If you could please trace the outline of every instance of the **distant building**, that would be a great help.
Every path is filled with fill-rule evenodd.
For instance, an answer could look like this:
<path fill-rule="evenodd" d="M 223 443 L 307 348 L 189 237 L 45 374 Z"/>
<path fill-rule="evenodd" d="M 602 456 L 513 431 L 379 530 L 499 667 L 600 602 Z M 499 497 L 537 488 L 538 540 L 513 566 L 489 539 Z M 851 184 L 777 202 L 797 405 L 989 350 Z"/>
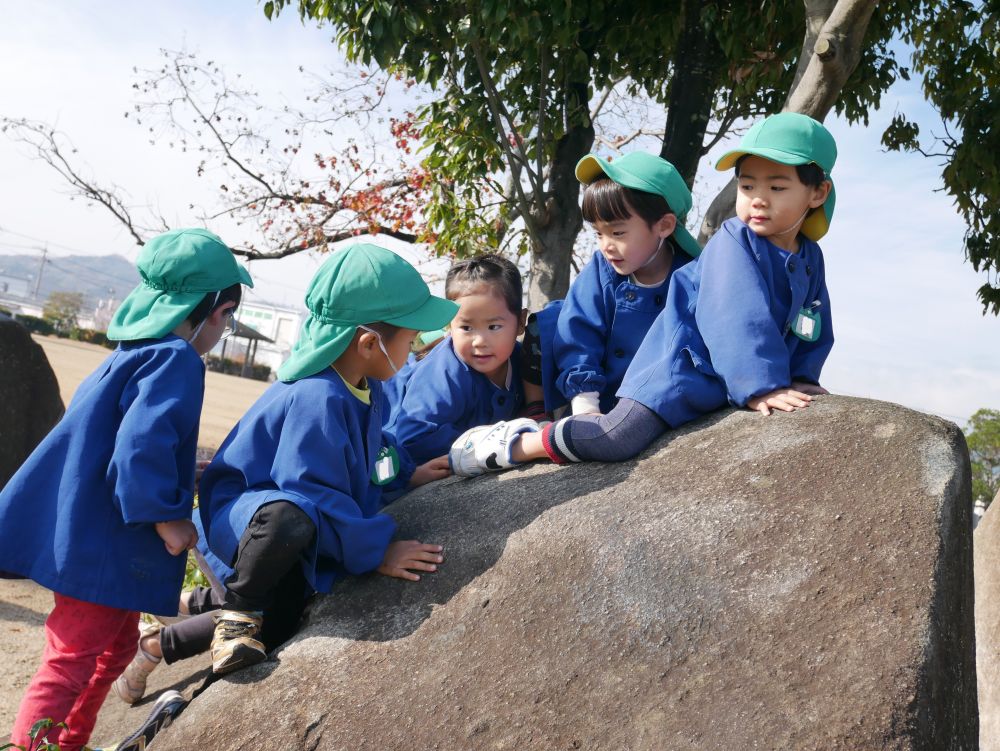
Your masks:
<path fill-rule="evenodd" d="M 31 293 L 31 288 L 33 283 L 33 279 L 19 277 L 0 270 L 0 297 L 28 298 Z"/>
<path fill-rule="evenodd" d="M 303 312 L 293 308 L 256 301 L 245 301 L 239 307 L 237 317 L 240 324 L 253 329 L 273 342 L 258 341 L 253 359 L 256 364 L 266 364 L 274 373 L 288 356 L 297 337 L 302 323 Z M 224 342 L 226 358 L 240 360 L 246 357 L 248 340 L 235 337 Z M 213 350 L 213 354 L 223 356 L 223 347 L 222 343 Z"/>

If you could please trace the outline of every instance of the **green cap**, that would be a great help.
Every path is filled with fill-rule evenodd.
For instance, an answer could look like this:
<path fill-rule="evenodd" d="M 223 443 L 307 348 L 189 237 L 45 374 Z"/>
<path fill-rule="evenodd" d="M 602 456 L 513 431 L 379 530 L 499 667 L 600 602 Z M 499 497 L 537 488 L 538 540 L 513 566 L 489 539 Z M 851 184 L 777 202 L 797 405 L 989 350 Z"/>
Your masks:
<path fill-rule="evenodd" d="M 183 322 L 208 293 L 220 291 L 238 283 L 253 287 L 253 282 L 247 270 L 236 263 L 233 253 L 218 236 L 203 228 L 171 230 L 150 239 L 141 249 L 136 263 L 142 282 L 126 298 L 116 312 L 108 328 L 107 339 L 123 341 L 162 338 Z"/>
<path fill-rule="evenodd" d="M 801 232 L 815 242 L 827 233 L 834 212 L 836 197 L 831 176 L 831 172 L 837 157 L 837 148 L 834 138 L 821 123 L 803 114 L 790 112 L 784 112 L 766 118 L 752 126 L 743 137 L 738 148 L 725 153 L 715 166 L 717 170 L 723 171 L 734 167 L 737 160 L 744 155 L 753 155 L 782 164 L 794 166 L 813 163 L 820 167 L 831 184 L 831 190 L 821 210 L 812 212 L 802 225 Z"/>
<path fill-rule="evenodd" d="M 401 257 L 386 249 L 372 244 L 356 244 L 335 252 L 317 271 L 307 292 L 306 305 L 310 312 L 288 359 L 279 369 L 278 378 L 283 381 L 294 381 L 320 372 L 331 365 L 347 348 L 360 325 L 381 322 L 419 331 L 427 331 L 445 327 L 458 311 L 458 304 L 432 295 L 418 271 Z"/>
<path fill-rule="evenodd" d="M 602 158 L 594 154 L 588 154 L 577 163 L 575 170 L 576 177 L 582 184 L 589 184 L 603 175 L 623 186 L 664 197 L 678 221 L 673 234 L 681 248 L 691 256 L 697 258 L 702 248 L 684 226 L 687 214 L 692 207 L 692 196 L 684 180 L 670 162 L 646 152 L 637 151 L 625 155 L 613 161 Z"/>
<path fill-rule="evenodd" d="M 425 346 L 445 337 L 449 332 L 444 328 L 431 331 L 422 332 L 418 337 L 418 341 L 420 345 Z"/>

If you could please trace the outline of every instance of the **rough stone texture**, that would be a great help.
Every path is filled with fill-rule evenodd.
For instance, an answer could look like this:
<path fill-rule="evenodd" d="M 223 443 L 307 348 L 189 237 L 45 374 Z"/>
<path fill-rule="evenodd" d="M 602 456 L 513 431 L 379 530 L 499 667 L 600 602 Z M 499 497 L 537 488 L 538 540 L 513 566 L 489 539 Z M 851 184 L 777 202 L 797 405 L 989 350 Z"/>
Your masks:
<path fill-rule="evenodd" d="M 439 573 L 414 584 L 372 575 L 344 582 L 314 606 L 304 631 L 268 662 L 209 685 L 153 744 L 153 749 L 742 749 L 973 749 L 977 743 L 970 483 L 965 439 L 953 424 L 885 403 L 829 396 L 803 412 L 766 418 L 747 412 L 724 412 L 664 438 L 636 462 L 563 467 L 540 465 L 469 481 L 453 480 L 416 491 L 393 507 L 404 537 L 444 543 L 448 559 Z"/>
<path fill-rule="evenodd" d="M 29 331 L 11 319 L 0 316 L 0 487 L 3 487 L 35 447 L 55 424 L 64 412 L 57 380 L 40 346 L 32 340 Z"/>
<path fill-rule="evenodd" d="M 980 748 L 984 751 L 1000 751 L 1000 494 L 998 494 L 980 521 L 974 535 L 975 606 L 978 684 L 980 719 Z"/>

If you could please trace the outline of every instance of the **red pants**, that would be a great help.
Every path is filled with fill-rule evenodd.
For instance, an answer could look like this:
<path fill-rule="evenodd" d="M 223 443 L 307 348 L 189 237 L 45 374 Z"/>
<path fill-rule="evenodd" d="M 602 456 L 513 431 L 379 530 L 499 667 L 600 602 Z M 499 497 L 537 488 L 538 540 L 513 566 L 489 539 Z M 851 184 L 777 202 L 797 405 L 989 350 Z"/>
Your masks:
<path fill-rule="evenodd" d="M 39 719 L 52 718 L 54 722 L 64 721 L 69 729 L 49 731 L 49 742 L 59 743 L 63 751 L 77 751 L 88 742 L 100 708 L 114 681 L 122 673 L 137 652 L 139 612 L 118 609 L 86 602 L 55 593 L 55 606 L 45 623 L 46 642 L 42 663 L 32 680 L 22 699 L 11 735 L 11 742 L 27 746 L 29 729 Z"/>

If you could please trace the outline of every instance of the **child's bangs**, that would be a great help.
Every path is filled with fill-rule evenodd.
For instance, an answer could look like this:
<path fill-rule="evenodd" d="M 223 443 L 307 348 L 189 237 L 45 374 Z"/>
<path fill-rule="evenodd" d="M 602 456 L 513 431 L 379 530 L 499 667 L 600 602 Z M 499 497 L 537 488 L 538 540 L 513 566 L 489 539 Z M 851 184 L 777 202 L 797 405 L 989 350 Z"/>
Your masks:
<path fill-rule="evenodd" d="M 598 221 L 605 222 L 623 221 L 628 219 L 635 213 L 626 198 L 627 189 L 608 178 L 603 178 L 590 183 L 584 191 L 582 210 L 584 220 L 592 224 Z"/>

